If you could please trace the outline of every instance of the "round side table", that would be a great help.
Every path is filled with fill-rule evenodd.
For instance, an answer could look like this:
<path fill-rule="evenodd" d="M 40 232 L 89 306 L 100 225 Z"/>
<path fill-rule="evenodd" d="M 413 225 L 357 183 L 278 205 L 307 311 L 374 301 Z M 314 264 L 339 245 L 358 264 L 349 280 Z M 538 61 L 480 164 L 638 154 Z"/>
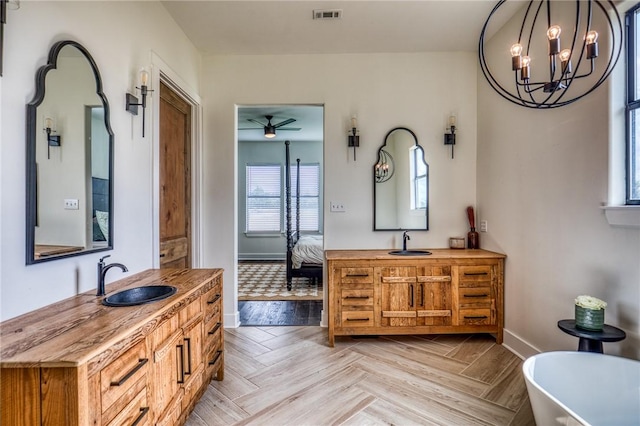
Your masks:
<path fill-rule="evenodd" d="M 579 338 L 578 351 L 601 353 L 603 353 L 603 342 L 615 342 L 620 341 L 626 338 L 626 333 L 622 330 L 616 327 L 604 324 L 603 330 L 597 331 L 593 331 L 577 328 L 574 320 L 565 319 L 558 321 L 558 327 L 566 333 Z"/>

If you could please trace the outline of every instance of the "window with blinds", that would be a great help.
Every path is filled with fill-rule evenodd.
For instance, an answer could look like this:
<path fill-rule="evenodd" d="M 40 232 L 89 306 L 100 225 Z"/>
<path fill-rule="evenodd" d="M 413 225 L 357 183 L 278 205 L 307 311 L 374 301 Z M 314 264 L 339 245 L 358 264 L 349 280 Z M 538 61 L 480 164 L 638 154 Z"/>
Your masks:
<path fill-rule="evenodd" d="M 282 174 L 281 172 L 282 168 L 280 164 L 267 164 L 263 165 L 246 165 L 246 232 L 281 232 L 282 202 Z"/>
<path fill-rule="evenodd" d="M 300 231 L 319 231 L 319 199 L 320 181 L 319 164 L 312 164 L 300 165 Z M 295 229 L 296 213 L 297 167 L 292 164 L 291 169 L 291 218 L 292 228 Z"/>

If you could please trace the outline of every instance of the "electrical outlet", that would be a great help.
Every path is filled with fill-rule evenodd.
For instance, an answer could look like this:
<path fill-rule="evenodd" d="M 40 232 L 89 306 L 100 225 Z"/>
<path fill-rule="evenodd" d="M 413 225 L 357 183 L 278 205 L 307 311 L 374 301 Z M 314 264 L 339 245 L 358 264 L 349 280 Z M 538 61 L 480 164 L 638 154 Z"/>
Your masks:
<path fill-rule="evenodd" d="M 344 212 L 347 210 L 346 209 L 343 203 L 339 202 L 330 202 L 330 211 L 333 212 Z"/>
<path fill-rule="evenodd" d="M 69 210 L 78 210 L 79 208 L 79 200 L 77 199 L 65 199 L 64 202 L 64 209 Z"/>
<path fill-rule="evenodd" d="M 488 228 L 488 225 L 486 220 L 482 220 L 480 223 L 480 232 L 487 232 Z"/>

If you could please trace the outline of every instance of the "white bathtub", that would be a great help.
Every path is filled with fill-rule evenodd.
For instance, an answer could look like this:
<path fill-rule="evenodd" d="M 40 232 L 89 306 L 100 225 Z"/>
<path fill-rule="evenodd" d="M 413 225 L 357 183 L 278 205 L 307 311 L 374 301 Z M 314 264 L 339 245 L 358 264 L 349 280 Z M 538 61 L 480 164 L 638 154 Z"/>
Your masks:
<path fill-rule="evenodd" d="M 590 425 L 594 426 L 607 425 L 613 426 L 640 425 L 640 361 L 607 355 L 585 352 L 547 352 L 530 357 L 523 363 L 523 370 L 527 387 L 537 426 L 570 425 Z"/>

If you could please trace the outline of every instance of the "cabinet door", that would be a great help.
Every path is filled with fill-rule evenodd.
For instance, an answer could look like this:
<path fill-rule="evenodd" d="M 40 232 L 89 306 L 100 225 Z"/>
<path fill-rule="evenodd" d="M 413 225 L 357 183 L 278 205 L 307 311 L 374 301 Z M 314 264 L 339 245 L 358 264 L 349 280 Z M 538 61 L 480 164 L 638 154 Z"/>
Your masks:
<path fill-rule="evenodd" d="M 200 316 L 183 328 L 182 357 L 181 362 L 183 370 L 184 380 L 185 383 L 192 379 L 197 374 L 201 374 L 203 367 L 203 333 L 202 316 Z"/>
<path fill-rule="evenodd" d="M 152 333 L 153 363 L 152 388 L 153 392 L 154 416 L 156 421 L 165 417 L 165 412 L 173 400 L 180 390 L 180 385 L 184 380 L 184 376 L 180 360 L 183 358 L 181 354 L 183 350 L 182 337 L 182 330 L 178 325 L 178 319 L 175 315 Z"/>
<path fill-rule="evenodd" d="M 425 265 L 417 268 L 417 299 L 418 325 L 429 325 L 448 326 L 452 324 L 452 292 L 451 288 L 452 282 L 451 269 L 451 265 Z"/>
<path fill-rule="evenodd" d="M 417 326 L 417 302 L 419 299 L 415 267 L 383 267 L 378 270 L 376 275 L 380 277 L 381 311 L 381 325 L 395 327 Z"/>

